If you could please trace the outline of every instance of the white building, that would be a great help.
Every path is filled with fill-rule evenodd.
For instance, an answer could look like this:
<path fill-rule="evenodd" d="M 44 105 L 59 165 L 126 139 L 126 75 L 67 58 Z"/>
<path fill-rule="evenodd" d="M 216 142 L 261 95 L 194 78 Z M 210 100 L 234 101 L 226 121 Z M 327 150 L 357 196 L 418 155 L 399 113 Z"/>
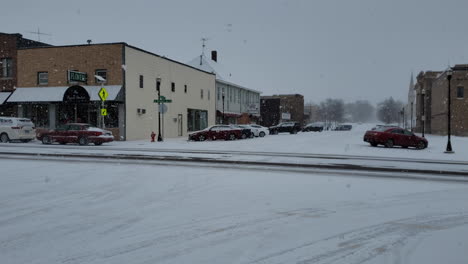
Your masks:
<path fill-rule="evenodd" d="M 216 76 L 216 92 L 215 96 L 216 102 L 216 123 L 237 124 L 241 124 L 257 122 L 260 117 L 260 96 L 261 92 L 239 85 L 230 72 L 225 70 L 225 69 L 217 60 L 217 51 L 211 51 L 211 59 L 209 59 L 203 54 L 195 58 L 187 64 L 207 72 L 213 72 Z"/>
<path fill-rule="evenodd" d="M 158 100 L 157 79 L 160 84 L 160 95 L 173 101 L 166 104 L 167 112 L 161 116 L 161 131 L 165 138 L 187 136 L 188 132 L 202 129 L 215 124 L 215 75 L 190 66 L 129 45 L 125 43 L 100 44 L 45 47 L 18 49 L 18 86 L 6 103 L 18 105 L 18 115 L 31 118 L 40 129 L 54 128 L 62 123 L 79 121 L 101 126 L 101 103 L 98 92 L 102 86 L 110 93 L 104 104 L 108 114 L 105 118 L 105 127 L 113 132 L 117 139 L 126 140 L 149 139 L 152 132 L 159 133 L 159 119 L 158 104 L 153 101 Z M 70 72 L 77 72 L 80 78 L 74 79 L 70 77 Z M 104 77 L 105 83 L 96 79 L 95 74 Z"/>

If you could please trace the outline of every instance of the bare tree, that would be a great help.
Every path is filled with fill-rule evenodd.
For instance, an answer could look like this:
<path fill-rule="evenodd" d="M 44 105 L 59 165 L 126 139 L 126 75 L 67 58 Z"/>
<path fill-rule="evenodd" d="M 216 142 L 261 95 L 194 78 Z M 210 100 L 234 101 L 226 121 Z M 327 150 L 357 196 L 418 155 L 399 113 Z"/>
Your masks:
<path fill-rule="evenodd" d="M 375 119 L 375 108 L 369 101 L 365 100 L 357 100 L 356 102 L 352 103 L 346 104 L 346 108 L 345 106 L 346 111 L 349 115 L 348 119 L 353 122 L 367 122 Z"/>
<path fill-rule="evenodd" d="M 403 107 L 403 103 L 399 101 L 395 101 L 392 97 L 390 97 L 378 104 L 377 111 L 377 116 L 379 120 L 385 123 L 395 123 L 399 121 L 400 119 L 400 114 Z"/>
<path fill-rule="evenodd" d="M 319 110 L 319 116 L 321 121 L 325 122 L 327 127 L 330 127 L 332 123 L 342 122 L 344 119 L 344 104 L 343 100 L 339 99 L 332 99 L 330 98 L 320 103 Z"/>

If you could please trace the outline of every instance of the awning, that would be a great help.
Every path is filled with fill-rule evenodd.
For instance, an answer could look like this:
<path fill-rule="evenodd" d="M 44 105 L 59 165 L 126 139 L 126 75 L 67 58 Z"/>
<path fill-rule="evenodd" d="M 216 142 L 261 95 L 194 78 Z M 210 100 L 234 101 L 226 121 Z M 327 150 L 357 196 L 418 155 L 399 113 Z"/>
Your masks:
<path fill-rule="evenodd" d="M 16 88 L 16 89 L 7 101 L 16 103 L 39 102 L 62 102 L 64 95 L 65 91 L 70 87 L 64 86 L 62 87 L 26 87 Z M 90 97 L 90 101 L 100 101 L 98 93 L 102 87 L 106 89 L 109 95 L 108 96 L 107 101 L 115 101 L 121 89 L 121 85 L 108 85 L 110 86 L 82 86 L 88 93 Z"/>
<path fill-rule="evenodd" d="M 11 92 L 0 92 L 0 105 L 2 105 L 11 94 Z"/>

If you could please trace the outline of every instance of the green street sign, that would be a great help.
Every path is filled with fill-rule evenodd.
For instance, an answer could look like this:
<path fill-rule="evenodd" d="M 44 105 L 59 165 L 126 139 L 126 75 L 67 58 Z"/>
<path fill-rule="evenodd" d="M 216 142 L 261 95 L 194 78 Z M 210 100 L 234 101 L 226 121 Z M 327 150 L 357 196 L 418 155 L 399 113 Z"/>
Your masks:
<path fill-rule="evenodd" d="M 172 99 L 166 99 L 166 97 L 162 96 L 161 97 L 160 95 L 159 100 L 155 100 L 152 102 L 157 103 L 172 103 Z"/>
<path fill-rule="evenodd" d="M 108 94 L 107 90 L 103 87 L 102 87 L 99 92 L 98 94 L 100 98 L 102 101 L 106 101 L 107 98 L 109 94 Z"/>
<path fill-rule="evenodd" d="M 87 73 L 83 72 L 73 71 L 68 71 L 68 78 L 69 82 L 82 82 L 86 83 L 87 81 Z"/>
<path fill-rule="evenodd" d="M 101 116 L 107 116 L 107 109 L 103 108 L 101 110 Z"/>

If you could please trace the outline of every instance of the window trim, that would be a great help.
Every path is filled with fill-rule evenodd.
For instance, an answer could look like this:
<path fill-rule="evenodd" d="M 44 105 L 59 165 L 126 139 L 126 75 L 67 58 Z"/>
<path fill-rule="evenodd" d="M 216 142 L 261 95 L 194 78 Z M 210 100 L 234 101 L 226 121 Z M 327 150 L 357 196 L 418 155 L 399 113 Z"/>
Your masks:
<path fill-rule="evenodd" d="M 144 88 L 144 79 L 143 75 L 139 75 L 139 88 Z"/>
<path fill-rule="evenodd" d="M 47 85 L 49 84 L 48 79 L 49 81 L 48 75 L 48 71 L 39 71 L 41 72 L 37 72 L 37 85 Z M 43 74 L 45 74 L 43 73 L 47 74 L 47 76 L 46 83 L 41 83 L 41 80 L 40 75 Z"/>
<path fill-rule="evenodd" d="M 107 69 L 96 69 L 93 74 L 103 77 L 106 81 L 102 83 L 104 84 L 107 84 L 108 82 L 108 73 Z M 98 81 L 96 77 L 94 77 L 94 80 L 96 84 L 100 84 L 103 82 Z M 105 72 L 105 77 L 102 76 L 97 73 L 100 72 Z"/>
<path fill-rule="evenodd" d="M 171 82 L 171 91 L 174 92 L 175 92 L 175 82 Z"/>
<path fill-rule="evenodd" d="M 456 93 L 456 98 L 459 99 L 464 99 L 464 86 L 457 86 Z M 461 96 L 459 96 L 460 94 L 459 92 L 461 91 Z"/>
<path fill-rule="evenodd" d="M 13 58 L 9 57 L 3 57 L 5 58 L 0 58 L 0 63 L 1 61 L 0 68 L 0 78 L 5 79 L 9 79 L 13 78 L 14 75 L 13 70 L 14 69 L 13 64 Z M 9 60 L 10 64 L 7 63 Z M 6 72 L 6 74 L 3 73 Z M 10 73 L 10 75 L 7 74 Z M 9 69 L 10 71 L 7 70 Z"/>

